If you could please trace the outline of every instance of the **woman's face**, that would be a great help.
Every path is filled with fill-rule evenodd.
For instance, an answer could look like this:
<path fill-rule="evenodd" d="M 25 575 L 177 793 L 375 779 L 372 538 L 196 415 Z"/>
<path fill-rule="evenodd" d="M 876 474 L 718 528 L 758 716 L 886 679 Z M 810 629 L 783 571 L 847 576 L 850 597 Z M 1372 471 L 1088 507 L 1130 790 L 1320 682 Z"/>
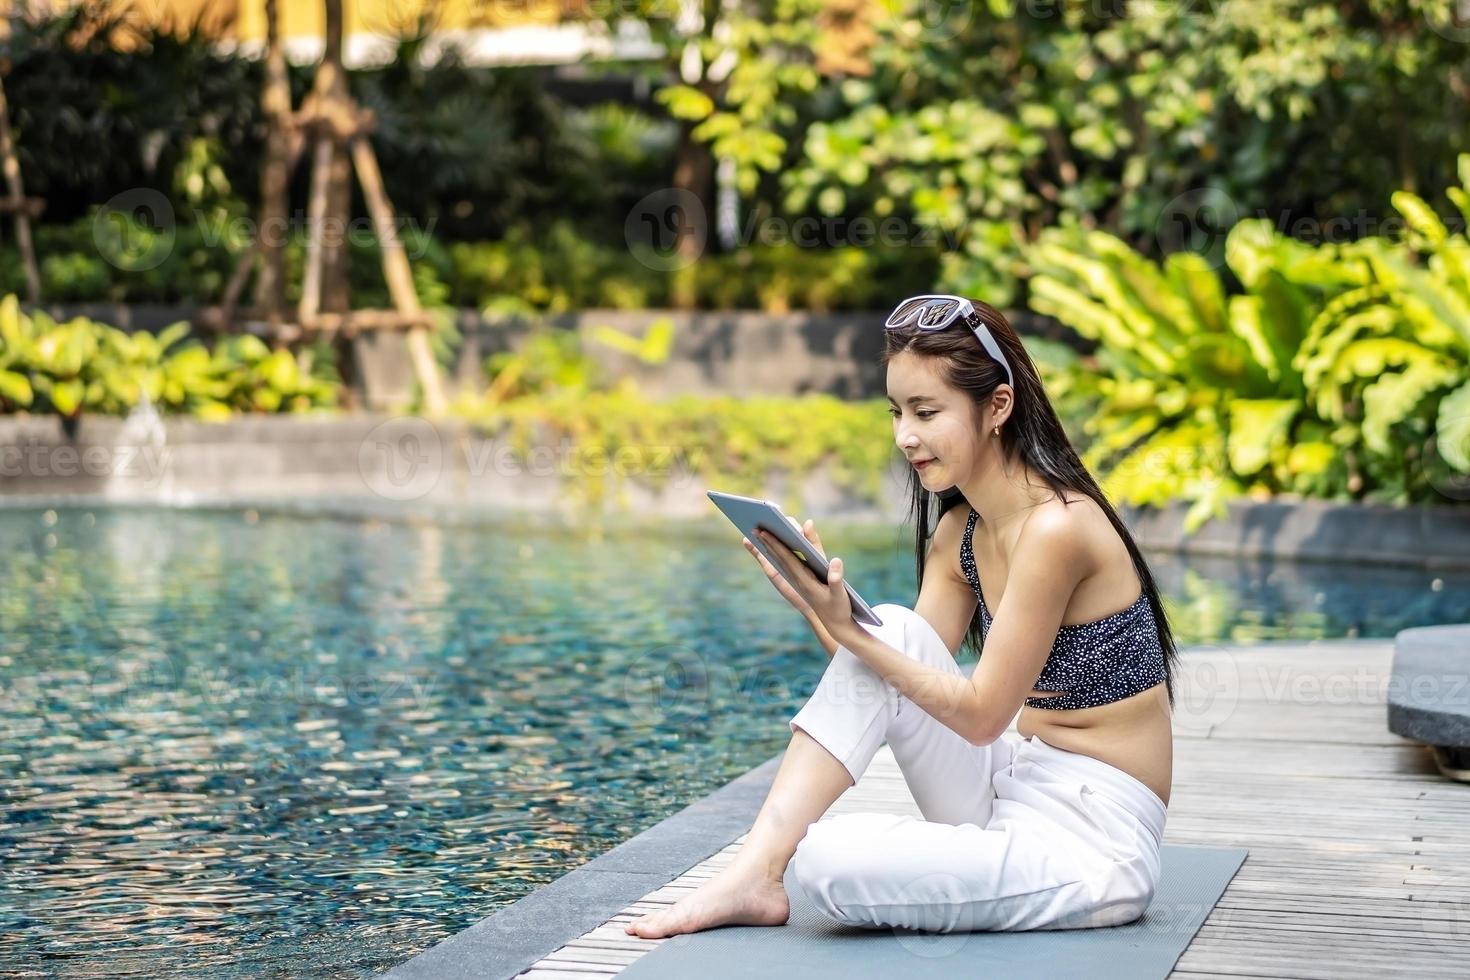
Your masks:
<path fill-rule="evenodd" d="M 938 363 L 935 359 L 904 352 L 894 356 L 888 363 L 886 384 L 896 446 L 911 463 L 932 460 L 916 470 L 925 489 L 935 492 L 966 483 L 980 458 L 982 448 L 972 404 L 968 396 L 944 383 L 935 369 Z"/>

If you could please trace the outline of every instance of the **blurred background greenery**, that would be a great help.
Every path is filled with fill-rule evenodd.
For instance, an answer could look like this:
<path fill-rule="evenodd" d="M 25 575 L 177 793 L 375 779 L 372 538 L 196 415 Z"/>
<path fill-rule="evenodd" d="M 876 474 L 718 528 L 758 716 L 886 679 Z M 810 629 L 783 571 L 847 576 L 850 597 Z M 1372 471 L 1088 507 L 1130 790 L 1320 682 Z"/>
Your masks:
<path fill-rule="evenodd" d="M 1138 504 L 1191 500 L 1197 522 L 1234 496 L 1287 494 L 1396 502 L 1465 500 L 1470 466 L 1470 31 L 1455 0 L 1217 0 L 1211 3 L 864 0 L 743 0 L 738 4 L 631 1 L 518 5 L 518 18 L 647 41 L 638 58 L 604 52 L 572 66 L 487 64 L 471 48 L 462 4 L 357 4 L 399 12 L 376 28 L 381 57 L 350 69 L 352 94 L 377 117 L 373 139 L 424 304 L 536 315 L 596 308 L 869 311 L 916 292 L 954 292 L 1057 319 L 1075 342 L 1035 346 L 1069 427 L 1118 498 Z M 259 25 L 259 4 L 233 4 L 234 18 L 141 18 L 127 4 L 87 2 L 51 16 L 11 19 L 4 76 L 27 192 L 47 201 L 36 239 L 46 300 L 203 304 L 217 302 L 256 215 L 264 132 L 261 65 L 244 42 Z M 268 351 L 228 348 L 165 367 L 194 341 L 129 351 L 100 324 L 59 345 L 38 339 L 64 327 L 5 308 L 0 360 L 0 410 L 124 411 L 142 390 L 166 409 L 204 414 L 329 408 L 336 376 L 330 349 L 262 370 Z M 173 211 L 173 247 L 156 267 L 134 270 L 109 262 L 98 232 L 126 214 L 103 209 L 137 187 L 162 192 Z M 701 235 L 678 237 L 673 263 L 649 262 L 628 237 L 643 201 L 672 189 L 692 195 Z M 496 426 L 515 401 L 597 390 L 585 377 L 570 389 L 547 370 L 537 385 L 504 380 L 530 374 L 514 356 L 485 364 L 486 396 L 460 400 L 457 409 Z M 370 240 L 353 242 L 353 305 L 388 304 Z M 76 343 L 131 363 L 152 358 L 140 386 L 108 383 L 109 371 L 76 368 Z M 6 226 L 0 248 L 0 294 L 23 292 L 23 271 Z M 293 230 L 287 247 L 288 299 L 299 295 L 305 235 Z M 308 91 L 315 68 L 309 60 L 289 69 L 294 104 Z M 294 174 L 292 204 L 306 200 L 307 167 Z M 488 31 L 507 13 L 494 4 L 477 14 Z M 873 411 L 875 438 L 886 439 L 886 418 Z M 813 239 L 790 240 L 804 221 Z"/>

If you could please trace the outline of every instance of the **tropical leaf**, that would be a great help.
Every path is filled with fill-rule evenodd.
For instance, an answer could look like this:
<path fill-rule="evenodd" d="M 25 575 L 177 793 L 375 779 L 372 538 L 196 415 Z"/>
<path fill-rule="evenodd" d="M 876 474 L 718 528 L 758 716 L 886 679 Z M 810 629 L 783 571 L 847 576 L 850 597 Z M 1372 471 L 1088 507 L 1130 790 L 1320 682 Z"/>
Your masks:
<path fill-rule="evenodd" d="M 1394 451 L 1390 443 L 1390 432 L 1394 426 L 1408 418 L 1433 391 L 1447 386 L 1459 378 L 1459 373 L 1451 365 L 1427 360 L 1412 362 L 1406 371 L 1387 375 L 1367 386 L 1362 393 L 1364 412 L 1362 427 L 1365 445 L 1374 452 L 1389 456 Z"/>
<path fill-rule="evenodd" d="M 1341 352 L 1322 376 L 1316 400 L 1317 409 L 1324 418 L 1341 420 L 1344 413 L 1343 389 L 1360 379 L 1377 378 L 1393 366 L 1419 370 L 1422 379 L 1437 376 L 1436 368 L 1453 369 L 1452 363 L 1411 341 L 1398 338 L 1388 337 L 1355 341 Z"/>
<path fill-rule="evenodd" d="M 1227 325 L 1226 300 L 1217 274 L 1204 257 L 1193 252 L 1174 252 L 1165 259 L 1165 272 L 1170 285 L 1189 302 L 1193 313 L 1192 322 L 1207 332 L 1223 332 Z"/>
<path fill-rule="evenodd" d="M 671 351 L 674 332 L 674 321 L 666 316 L 651 323 L 642 338 L 635 338 L 605 324 L 592 327 L 591 340 L 636 357 L 648 364 L 654 365 L 666 362 Z"/>
<path fill-rule="evenodd" d="M 0 396 L 12 402 L 22 406 L 30 406 L 34 398 L 34 392 L 28 376 L 18 372 L 6 370 L 0 370 Z"/>
<path fill-rule="evenodd" d="M 80 408 L 85 394 L 85 386 L 81 381 L 74 379 L 54 382 L 49 388 L 48 395 L 54 407 L 64 416 L 74 416 Z"/>
<path fill-rule="evenodd" d="M 1239 476 L 1251 476 L 1263 469 L 1271 459 L 1274 452 L 1286 444 L 1292 423 L 1304 406 L 1299 399 L 1234 399 L 1229 404 L 1229 429 L 1227 439 L 1227 449 L 1232 470 Z"/>
<path fill-rule="evenodd" d="M 676 85 L 663 88 L 655 95 L 655 99 L 666 107 L 673 118 L 691 121 L 704 120 L 714 112 L 716 107 L 714 101 L 703 91 L 688 85 Z"/>
<path fill-rule="evenodd" d="M 1245 341 L 1251 352 L 1272 381 L 1280 381 L 1289 365 L 1281 362 L 1295 353 L 1277 349 L 1263 321 L 1264 305 L 1260 297 L 1252 295 L 1231 296 L 1228 306 L 1230 329 Z"/>
<path fill-rule="evenodd" d="M 1321 475 L 1339 455 L 1339 449 L 1330 443 L 1321 441 L 1299 442 L 1291 446 L 1287 453 L 1286 464 L 1289 473 L 1293 476 L 1315 477 Z"/>
<path fill-rule="evenodd" d="M 1466 382 L 1440 402 L 1436 423 L 1436 441 L 1439 454 L 1452 468 L 1462 473 L 1470 473 L 1470 382 Z M 1470 154 L 1461 158 L 1462 162 L 1470 159 Z"/>
<path fill-rule="evenodd" d="M 1310 350 L 1304 349 L 1304 358 L 1299 358 L 1302 378 L 1309 389 L 1318 389 L 1322 383 L 1324 375 L 1331 370 L 1347 347 L 1365 334 L 1386 337 L 1393 335 L 1400 323 L 1400 318 L 1392 305 L 1380 304 L 1340 317 L 1336 322 L 1327 326 L 1323 335 Z"/>
<path fill-rule="evenodd" d="M 1391 195 L 1391 202 L 1394 207 L 1404 218 L 1410 230 L 1422 237 L 1430 248 L 1436 247 L 1448 240 L 1449 232 L 1432 208 L 1421 198 L 1412 192 L 1400 190 Z"/>

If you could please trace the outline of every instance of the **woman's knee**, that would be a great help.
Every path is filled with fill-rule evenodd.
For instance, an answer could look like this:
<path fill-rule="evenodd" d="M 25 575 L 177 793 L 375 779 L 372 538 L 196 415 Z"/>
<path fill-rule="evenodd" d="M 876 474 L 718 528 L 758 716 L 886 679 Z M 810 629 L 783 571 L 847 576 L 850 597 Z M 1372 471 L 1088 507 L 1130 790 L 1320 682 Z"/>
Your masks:
<path fill-rule="evenodd" d="M 880 836 L 894 821 L 893 815 L 865 812 L 844 814 L 823 819 L 812 824 L 797 846 L 794 858 L 796 862 L 795 870 L 800 881 L 804 878 L 814 883 L 828 882 L 851 874 Z"/>
<path fill-rule="evenodd" d="M 811 826 L 798 845 L 792 860 L 793 875 L 803 892 L 818 910 L 830 918 L 853 925 L 842 903 L 849 900 L 850 882 L 857 870 L 855 863 L 864 851 L 855 838 L 854 832 L 864 828 L 857 826 L 867 814 L 848 814 L 819 821 Z"/>
<path fill-rule="evenodd" d="M 908 640 L 916 635 L 913 625 L 915 620 L 920 618 L 912 608 L 897 603 L 883 603 L 873 607 L 873 611 L 882 621 L 883 625 L 879 627 L 868 626 L 867 628 L 896 648 L 903 649 L 911 645 Z"/>
<path fill-rule="evenodd" d="M 931 624 L 912 608 L 896 603 L 884 603 L 872 608 L 883 622 L 883 627 L 869 627 L 879 631 L 880 638 L 896 649 L 900 649 L 915 659 L 941 658 L 953 661 L 953 655 Z"/>
<path fill-rule="evenodd" d="M 1132 880 L 1115 887 L 1105 903 L 1087 916 L 1086 927 L 1109 927 L 1125 925 L 1136 921 L 1144 916 L 1154 897 L 1155 885 L 1152 880 Z"/>

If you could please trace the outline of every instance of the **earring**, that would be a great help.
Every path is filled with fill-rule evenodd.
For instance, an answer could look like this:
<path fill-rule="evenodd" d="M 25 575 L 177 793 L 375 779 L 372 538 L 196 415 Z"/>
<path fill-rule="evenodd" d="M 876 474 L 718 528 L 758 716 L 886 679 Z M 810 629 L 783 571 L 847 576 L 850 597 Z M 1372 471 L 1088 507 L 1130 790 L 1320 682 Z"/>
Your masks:
<path fill-rule="evenodd" d="M 993 429 L 993 436 L 998 438 L 999 434 L 999 429 L 997 424 Z"/>

